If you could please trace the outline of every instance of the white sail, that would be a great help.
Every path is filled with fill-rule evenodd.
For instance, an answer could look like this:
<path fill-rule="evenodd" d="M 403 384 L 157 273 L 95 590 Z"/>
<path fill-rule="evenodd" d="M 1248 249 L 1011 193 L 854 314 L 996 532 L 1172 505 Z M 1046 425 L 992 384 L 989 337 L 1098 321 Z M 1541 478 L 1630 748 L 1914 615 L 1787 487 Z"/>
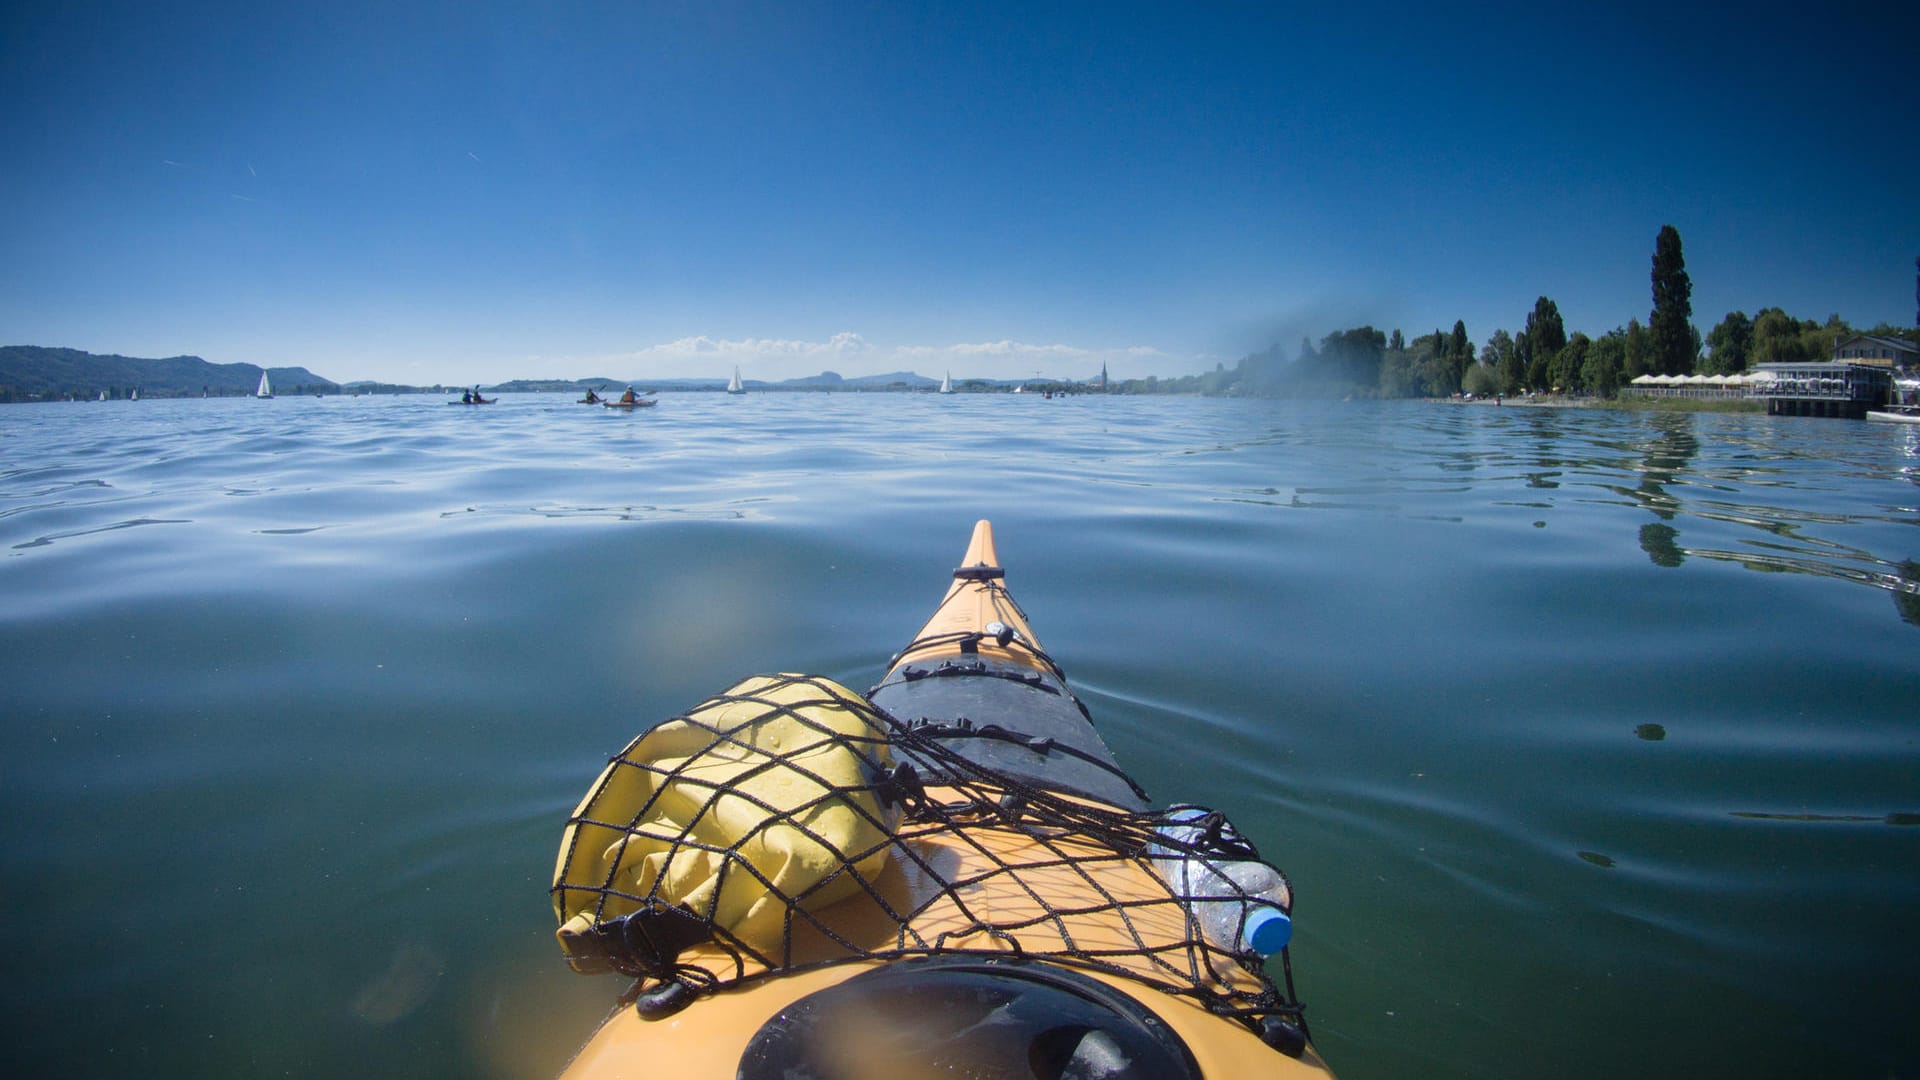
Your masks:
<path fill-rule="evenodd" d="M 260 381 L 256 393 L 256 397 L 261 398 L 271 398 L 274 396 L 272 392 L 266 371 L 263 369 Z"/>
<path fill-rule="evenodd" d="M 951 382 L 950 372 L 946 372 L 938 392 L 942 394 L 949 394 L 953 393 Z"/>
<path fill-rule="evenodd" d="M 730 394 L 740 394 L 744 393 L 744 388 L 738 366 L 736 365 L 731 379 L 727 385 L 726 392 Z"/>

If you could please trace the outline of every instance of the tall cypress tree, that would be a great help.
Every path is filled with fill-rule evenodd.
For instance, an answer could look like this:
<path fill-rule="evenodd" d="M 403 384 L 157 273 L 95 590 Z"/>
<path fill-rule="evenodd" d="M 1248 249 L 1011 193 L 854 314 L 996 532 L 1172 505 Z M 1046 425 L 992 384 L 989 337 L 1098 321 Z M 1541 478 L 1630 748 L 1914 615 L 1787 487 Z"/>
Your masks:
<path fill-rule="evenodd" d="M 1691 281 L 1685 269 L 1680 236 L 1671 224 L 1662 226 L 1657 238 L 1651 273 L 1653 305 L 1649 328 L 1653 341 L 1652 366 L 1664 375 L 1692 374 L 1697 350 L 1691 324 Z"/>

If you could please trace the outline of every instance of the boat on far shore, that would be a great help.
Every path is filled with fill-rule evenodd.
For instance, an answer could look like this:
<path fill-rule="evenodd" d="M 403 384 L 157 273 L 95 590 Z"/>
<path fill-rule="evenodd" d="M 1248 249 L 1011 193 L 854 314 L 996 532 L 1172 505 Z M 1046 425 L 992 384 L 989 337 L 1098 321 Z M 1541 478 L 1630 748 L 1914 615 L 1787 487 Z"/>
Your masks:
<path fill-rule="evenodd" d="M 1920 424 L 1920 378 L 1902 376 L 1894 380 L 1888 403 L 1879 410 L 1865 412 L 1865 419 L 1886 422 Z"/>

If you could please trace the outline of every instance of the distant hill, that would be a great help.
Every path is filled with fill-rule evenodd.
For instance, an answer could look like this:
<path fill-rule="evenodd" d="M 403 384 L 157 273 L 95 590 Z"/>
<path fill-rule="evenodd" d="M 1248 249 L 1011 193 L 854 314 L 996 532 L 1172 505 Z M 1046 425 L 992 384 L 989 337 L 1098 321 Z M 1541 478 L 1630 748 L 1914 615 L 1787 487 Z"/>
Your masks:
<path fill-rule="evenodd" d="M 820 375 L 786 381 L 780 386 L 806 388 L 866 390 L 905 389 L 929 389 L 939 386 L 939 380 L 926 377 L 910 372 L 899 372 L 877 375 L 844 378 L 836 373 L 828 371 Z"/>
<path fill-rule="evenodd" d="M 95 398 L 105 391 L 109 397 L 124 398 L 136 389 L 142 397 L 222 396 L 254 393 L 263 368 L 251 363 L 214 364 L 196 356 L 178 356 L 158 359 L 96 354 L 75 349 L 32 346 L 0 346 L 0 401 L 38 400 L 70 397 Z M 338 393 L 338 385 L 301 367 L 272 367 L 266 369 L 276 394 Z"/>

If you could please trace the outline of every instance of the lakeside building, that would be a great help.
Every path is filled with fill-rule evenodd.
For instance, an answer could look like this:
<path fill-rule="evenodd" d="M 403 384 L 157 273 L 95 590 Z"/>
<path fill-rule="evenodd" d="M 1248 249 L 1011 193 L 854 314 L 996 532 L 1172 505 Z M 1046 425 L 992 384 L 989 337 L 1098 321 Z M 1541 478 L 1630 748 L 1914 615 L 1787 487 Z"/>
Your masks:
<path fill-rule="evenodd" d="M 1750 385 L 1750 396 L 1765 399 L 1769 415 L 1863 418 L 1867 412 L 1886 403 L 1893 389 L 1894 376 L 1891 365 L 1832 360 L 1794 363 L 1758 364 L 1750 374 L 1761 376 L 1764 381 Z"/>
<path fill-rule="evenodd" d="M 1620 391 L 1625 396 L 1706 399 L 1763 399 L 1769 415 L 1859 418 L 1888 404 L 1898 407 L 1916 396 L 1917 382 L 1912 372 L 1920 366 L 1920 348 L 1904 340 L 1870 335 L 1855 335 L 1836 342 L 1829 360 L 1757 364 L 1746 373 L 1731 375 L 1639 375 Z"/>
<path fill-rule="evenodd" d="M 1920 366 L 1920 347 L 1905 340 L 1867 335 L 1857 335 L 1837 342 L 1831 355 L 1834 362 L 1848 362 L 1892 368 L 1909 368 Z"/>
<path fill-rule="evenodd" d="M 1760 383 L 1771 381 L 1771 377 L 1753 373 L 1728 375 L 1640 375 L 1620 390 L 1623 395 L 1643 397 L 1672 397 L 1694 399 L 1744 399 L 1753 395 Z"/>

